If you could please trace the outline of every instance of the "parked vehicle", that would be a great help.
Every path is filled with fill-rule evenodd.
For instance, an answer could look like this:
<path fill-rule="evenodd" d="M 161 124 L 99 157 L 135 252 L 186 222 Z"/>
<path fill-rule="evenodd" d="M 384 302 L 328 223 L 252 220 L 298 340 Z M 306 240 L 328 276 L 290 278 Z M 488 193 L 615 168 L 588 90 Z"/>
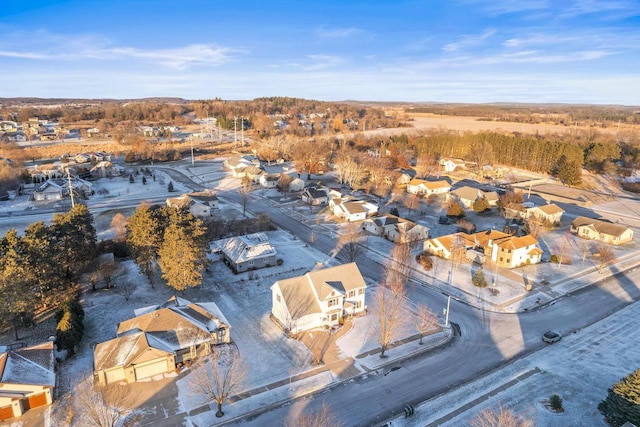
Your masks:
<path fill-rule="evenodd" d="M 542 340 L 547 343 L 554 343 L 559 341 L 563 337 L 562 336 L 559 332 L 553 331 L 549 331 L 545 333 L 544 333 L 542 337 Z"/>

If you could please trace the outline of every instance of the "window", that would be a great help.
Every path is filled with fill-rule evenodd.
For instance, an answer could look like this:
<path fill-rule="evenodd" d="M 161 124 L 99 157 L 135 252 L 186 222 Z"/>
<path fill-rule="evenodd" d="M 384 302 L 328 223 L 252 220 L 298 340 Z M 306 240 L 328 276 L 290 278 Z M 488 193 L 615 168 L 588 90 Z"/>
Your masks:
<path fill-rule="evenodd" d="M 332 314 L 331 317 L 331 321 L 336 321 L 337 319 L 337 314 Z"/>
<path fill-rule="evenodd" d="M 280 294 L 277 294 L 276 297 L 277 301 L 280 302 L 281 302 L 281 299 Z"/>
<path fill-rule="evenodd" d="M 254 265 L 254 260 L 249 260 L 248 264 L 250 265 Z"/>
<path fill-rule="evenodd" d="M 358 291 L 358 295 L 363 295 L 365 293 L 365 289 L 364 288 L 360 288 Z"/>
<path fill-rule="evenodd" d="M 362 306 L 361 301 L 357 300 L 359 301 L 355 301 L 355 308 L 359 309 Z"/>
<path fill-rule="evenodd" d="M 508 252 L 510 255 L 512 251 L 511 250 L 510 248 L 508 251 Z"/>
<path fill-rule="evenodd" d="M 352 291 L 349 291 L 348 297 L 350 298 L 355 297 L 356 293 L 355 294 L 355 290 L 350 290 Z"/>
<path fill-rule="evenodd" d="M 503 257 L 500 257 L 500 262 L 503 262 Z"/>
<path fill-rule="evenodd" d="M 328 307 L 333 307 L 331 306 L 337 305 L 338 301 L 338 300 L 339 299 L 336 298 L 328 300 Z"/>
<path fill-rule="evenodd" d="M 506 263 L 507 261 L 508 265 L 511 261 L 511 259 L 507 259 Z"/>

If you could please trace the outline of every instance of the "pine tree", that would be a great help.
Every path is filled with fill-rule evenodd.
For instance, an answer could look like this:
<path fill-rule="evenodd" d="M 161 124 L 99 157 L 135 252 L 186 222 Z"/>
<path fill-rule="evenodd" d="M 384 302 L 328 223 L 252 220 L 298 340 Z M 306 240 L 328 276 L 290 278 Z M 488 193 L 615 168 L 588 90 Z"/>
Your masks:
<path fill-rule="evenodd" d="M 154 213 L 147 204 L 143 204 L 136 209 L 134 213 L 128 220 L 126 226 L 126 242 L 141 273 L 145 275 L 149 280 L 154 287 L 153 274 L 157 259 L 157 254 L 161 240 L 161 231 L 160 224 Z"/>
<path fill-rule="evenodd" d="M 56 248 L 57 260 L 63 268 L 67 275 L 74 273 L 86 265 L 93 260 L 97 252 L 97 234 L 93 224 L 93 217 L 86 206 L 82 204 L 77 204 L 67 213 L 54 215 L 51 226 L 51 235 Z"/>
<path fill-rule="evenodd" d="M 599 410 L 603 415 L 608 424 L 614 427 L 622 426 L 627 421 L 640 426 L 640 368 L 621 380 L 608 390 L 608 394 L 605 400 L 598 405 Z"/>
<path fill-rule="evenodd" d="M 173 192 L 174 190 L 174 186 L 171 180 L 168 184 L 167 188 L 168 192 Z"/>
<path fill-rule="evenodd" d="M 162 271 L 162 276 L 168 286 L 179 291 L 183 291 L 189 287 L 198 287 L 202 282 L 202 273 L 206 264 L 206 248 L 204 236 L 205 229 L 200 220 L 196 219 L 190 214 L 182 215 L 177 211 L 173 210 L 169 225 L 164 232 L 163 241 L 158 252 L 158 262 Z"/>
<path fill-rule="evenodd" d="M 484 287 L 487 285 L 482 268 L 479 268 L 474 274 L 472 278 L 472 283 L 476 286 L 480 287 Z"/>

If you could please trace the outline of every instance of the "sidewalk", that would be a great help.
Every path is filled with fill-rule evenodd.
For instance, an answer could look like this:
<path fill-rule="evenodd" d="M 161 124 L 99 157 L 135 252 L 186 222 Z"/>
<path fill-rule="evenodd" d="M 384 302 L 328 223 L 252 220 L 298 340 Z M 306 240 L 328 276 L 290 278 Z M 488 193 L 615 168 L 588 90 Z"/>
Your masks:
<path fill-rule="evenodd" d="M 357 355 L 355 358 L 339 359 L 288 378 L 284 378 L 269 384 L 233 396 L 224 404 L 239 403 L 249 400 L 253 397 L 259 397 L 266 392 L 272 392 L 262 397 L 267 397 L 268 403 L 262 402 L 253 409 L 242 411 L 240 415 L 216 420 L 220 421 L 215 425 L 224 425 L 238 420 L 242 418 L 254 416 L 269 410 L 273 407 L 289 403 L 319 391 L 338 386 L 343 383 L 385 368 L 447 344 L 454 336 L 452 328 L 448 328 L 432 340 L 430 335 L 424 338 L 424 345 L 420 345 L 414 351 L 394 357 L 379 358 L 380 348 Z M 208 403 L 188 411 L 175 414 L 166 418 L 145 420 L 142 425 L 155 426 L 183 426 L 185 418 L 203 416 L 208 413 L 206 417 L 210 426 L 211 418 L 216 410 L 215 403 Z M 389 348 L 388 352 L 419 339 L 419 335 L 415 335 L 393 343 Z M 362 364 L 364 360 L 369 366 L 364 366 L 364 372 L 355 363 Z M 192 426 L 199 425 L 196 420 L 191 419 Z M 332 348 L 337 346 L 333 341 Z M 280 397 L 283 392 L 286 396 Z"/>

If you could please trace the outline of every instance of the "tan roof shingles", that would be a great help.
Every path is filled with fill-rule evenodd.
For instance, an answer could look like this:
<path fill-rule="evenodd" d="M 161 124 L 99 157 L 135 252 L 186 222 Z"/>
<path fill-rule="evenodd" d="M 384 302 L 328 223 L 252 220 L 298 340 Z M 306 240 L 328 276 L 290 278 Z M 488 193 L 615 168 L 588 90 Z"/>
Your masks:
<path fill-rule="evenodd" d="M 572 227 L 576 228 L 578 227 L 587 226 L 591 225 L 594 229 L 600 233 L 605 234 L 612 236 L 619 236 L 626 232 L 629 229 L 627 227 L 603 221 L 582 216 L 578 216 L 572 223 Z"/>

